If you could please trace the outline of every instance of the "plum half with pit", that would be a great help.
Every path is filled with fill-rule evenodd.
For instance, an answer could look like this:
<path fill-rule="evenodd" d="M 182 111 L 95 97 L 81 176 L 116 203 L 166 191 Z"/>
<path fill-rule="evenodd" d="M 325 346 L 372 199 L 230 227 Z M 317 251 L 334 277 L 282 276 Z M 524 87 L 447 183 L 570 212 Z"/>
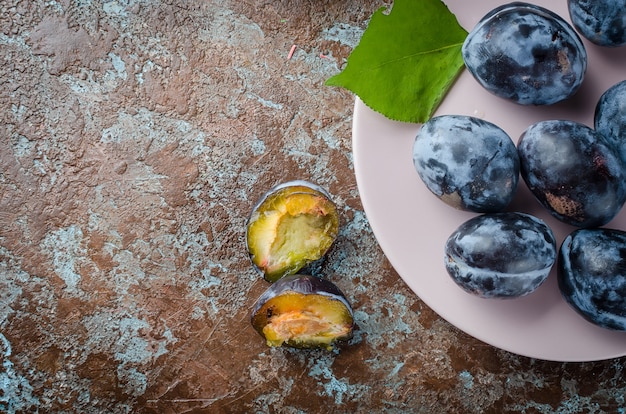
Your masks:
<path fill-rule="evenodd" d="M 254 267 L 270 282 L 274 282 L 284 276 L 297 273 L 300 269 L 324 256 L 338 235 L 339 223 L 338 213 L 329 193 L 319 186 L 303 180 L 296 180 L 277 185 L 268 191 L 256 204 L 247 223 L 246 240 L 248 251 Z"/>
<path fill-rule="evenodd" d="M 252 309 L 251 322 L 256 331 L 266 340 L 267 345 L 272 347 L 283 346 L 299 348 L 322 348 L 331 350 L 338 342 L 347 340 L 352 337 L 354 326 L 354 320 L 352 307 L 343 292 L 333 283 L 329 280 L 314 276 L 297 274 L 286 276 L 271 285 L 260 297 Z"/>

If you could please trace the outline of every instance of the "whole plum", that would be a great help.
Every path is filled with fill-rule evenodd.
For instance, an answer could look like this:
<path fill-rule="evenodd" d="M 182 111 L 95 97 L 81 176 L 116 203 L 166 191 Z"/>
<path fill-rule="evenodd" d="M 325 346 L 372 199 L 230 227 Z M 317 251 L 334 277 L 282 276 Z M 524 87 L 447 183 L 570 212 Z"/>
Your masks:
<path fill-rule="evenodd" d="M 601 46 L 612 47 L 616 47 L 626 45 L 626 0 L 568 0 L 568 9 L 571 21 L 575 28 L 586 38 L 593 43 Z"/>
<path fill-rule="evenodd" d="M 524 213 L 504 212 L 477 216 L 467 221 L 457 228 L 448 239 L 445 246 L 445 264 L 447 271 L 454 281 L 467 292 L 486 298 L 512 298 L 526 295 L 537 289 L 546 279 L 556 259 L 556 240 L 552 231 L 542 220 Z"/>
<path fill-rule="evenodd" d="M 626 162 L 626 79 L 610 87 L 600 98 L 596 106 L 595 112 L 594 125 L 595 129 L 617 148 L 623 161 Z"/>
<path fill-rule="evenodd" d="M 556 218 L 568 224 L 580 227 L 594 227 L 606 224 L 619 212 L 626 200 L 626 171 L 617 152 L 601 134 L 585 125 L 571 121 L 552 120 L 539 122 L 529 127 L 521 136 L 518 143 L 518 149 L 521 165 L 521 175 L 530 190 L 540 203 Z"/>
<path fill-rule="evenodd" d="M 580 229 L 576 230 L 566 237 L 560 248 L 557 268 L 558 272 L 558 285 L 564 299 L 581 315 L 589 321 L 597 325 L 608 329 L 626 331 L 626 232 L 620 230 L 601 228 L 594 229 Z"/>
<path fill-rule="evenodd" d="M 582 83 L 587 66 L 587 52 L 580 38 L 572 26 L 555 13 L 539 6 L 521 2 L 513 2 L 494 9 L 482 18 L 466 38 L 462 48 L 462 55 L 466 66 L 479 83 L 492 94 L 525 105 L 548 105 L 567 99 L 577 91 Z"/>
<path fill-rule="evenodd" d="M 421 126 L 413 145 L 413 159 L 415 168 L 422 180 L 430 191 L 447 204 L 459 209 L 481 213 L 501 211 L 509 204 L 515 192 L 519 179 L 519 159 L 514 142 L 502 129 L 491 123 L 477 118 L 458 115 L 442 115 L 431 119 Z"/>

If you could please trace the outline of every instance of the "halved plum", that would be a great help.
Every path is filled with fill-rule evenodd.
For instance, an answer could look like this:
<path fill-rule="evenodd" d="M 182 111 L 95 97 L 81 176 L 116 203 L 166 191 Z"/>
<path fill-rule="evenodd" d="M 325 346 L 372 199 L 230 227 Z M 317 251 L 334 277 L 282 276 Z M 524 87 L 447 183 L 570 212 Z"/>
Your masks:
<path fill-rule="evenodd" d="M 301 180 L 297 180 L 284 183 L 274 187 L 265 194 L 254 207 L 247 224 L 246 241 L 249 254 L 253 264 L 266 280 L 273 283 L 284 276 L 296 273 L 306 265 L 320 259 L 328 250 L 338 235 L 339 221 L 337 210 L 328 193 L 317 185 Z"/>
<path fill-rule="evenodd" d="M 271 285 L 260 297 L 252 309 L 251 322 L 256 331 L 266 340 L 267 345 L 272 347 L 285 346 L 299 348 L 322 348 L 331 350 L 338 341 L 349 340 L 352 336 L 354 325 L 353 310 L 348 300 L 338 287 L 328 280 L 309 275 L 287 275 Z"/>

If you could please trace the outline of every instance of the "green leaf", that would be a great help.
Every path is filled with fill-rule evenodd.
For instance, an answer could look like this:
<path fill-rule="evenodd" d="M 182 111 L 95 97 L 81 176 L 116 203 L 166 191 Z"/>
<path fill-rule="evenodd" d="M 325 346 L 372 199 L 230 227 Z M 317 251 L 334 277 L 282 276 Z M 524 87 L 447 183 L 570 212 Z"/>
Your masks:
<path fill-rule="evenodd" d="M 460 48 L 469 33 L 460 26 L 455 16 L 441 0 L 395 0 L 391 11 L 386 15 L 384 6 L 374 13 L 359 43 L 352 52 L 343 71 L 327 80 L 326 85 L 343 87 L 353 92 L 370 108 L 393 120 L 417 123 L 424 123 L 432 116 L 464 66 Z"/>

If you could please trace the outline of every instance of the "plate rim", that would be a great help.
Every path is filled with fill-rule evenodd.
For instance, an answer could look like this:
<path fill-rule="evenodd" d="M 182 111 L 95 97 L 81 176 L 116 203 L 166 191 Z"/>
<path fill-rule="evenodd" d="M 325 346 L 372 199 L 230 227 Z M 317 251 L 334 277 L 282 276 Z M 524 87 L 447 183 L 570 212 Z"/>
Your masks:
<path fill-rule="evenodd" d="M 386 242 L 382 240 L 376 216 L 372 211 L 370 204 L 369 194 L 364 183 L 364 176 L 360 172 L 362 167 L 361 163 L 359 138 L 355 132 L 359 129 L 362 116 L 369 111 L 373 116 L 384 117 L 375 112 L 364 103 L 359 97 L 355 95 L 352 124 L 352 148 L 354 160 L 354 167 L 357 185 L 364 211 L 376 240 L 387 259 L 405 285 L 427 306 L 441 318 L 451 325 L 478 340 L 493 347 L 519 356 L 541 360 L 564 363 L 571 362 L 575 363 L 604 361 L 626 356 L 626 338 L 623 350 L 601 355 L 579 355 L 575 357 L 561 358 L 551 355 L 534 352 L 526 352 L 520 349 L 495 342 L 487 335 L 483 334 L 479 328 L 463 326 L 442 313 L 436 304 L 420 295 L 413 286 L 411 282 L 402 271 L 398 270 L 401 266 L 397 263 L 397 259 Z M 387 119 L 381 121 L 407 128 L 419 128 L 419 124 L 404 123 Z M 626 336 L 625 332 L 617 332 L 617 334 Z M 476 214 L 468 213 L 471 217 Z M 591 324 L 584 320 L 584 324 Z M 594 326 L 594 328 L 603 329 Z M 582 318 L 578 315 L 574 316 Z"/>

